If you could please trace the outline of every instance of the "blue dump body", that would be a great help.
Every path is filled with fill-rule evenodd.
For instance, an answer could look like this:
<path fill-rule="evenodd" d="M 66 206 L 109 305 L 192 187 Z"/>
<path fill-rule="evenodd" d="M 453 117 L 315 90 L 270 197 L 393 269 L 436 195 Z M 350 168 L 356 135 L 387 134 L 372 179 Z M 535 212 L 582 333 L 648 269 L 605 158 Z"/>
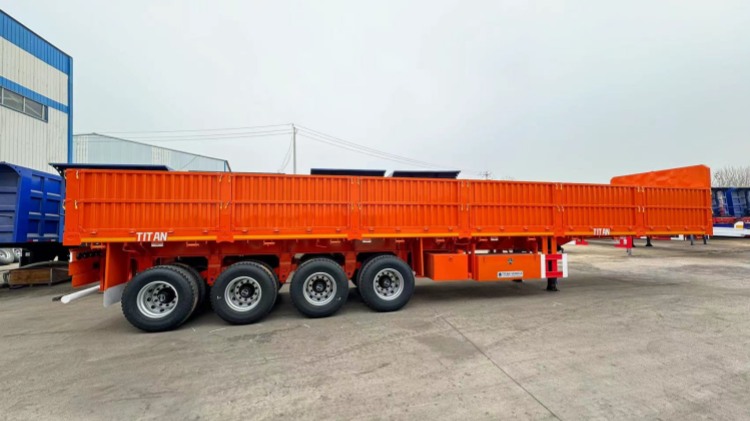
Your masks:
<path fill-rule="evenodd" d="M 63 179 L 59 176 L 0 161 L 0 245 L 34 242 L 60 242 L 62 237 L 64 211 L 62 207 L 63 193 Z"/>
<path fill-rule="evenodd" d="M 750 188 L 742 187 L 744 188 L 712 188 L 712 198 L 713 216 L 718 217 L 731 217 L 740 218 L 750 216 Z"/>

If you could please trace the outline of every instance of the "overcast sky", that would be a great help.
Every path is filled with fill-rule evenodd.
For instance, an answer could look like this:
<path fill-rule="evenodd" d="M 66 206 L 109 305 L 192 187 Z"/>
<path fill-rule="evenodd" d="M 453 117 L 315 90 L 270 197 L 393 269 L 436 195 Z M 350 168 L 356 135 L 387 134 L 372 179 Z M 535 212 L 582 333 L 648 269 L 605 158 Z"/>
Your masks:
<path fill-rule="evenodd" d="M 74 129 L 75 133 L 203 129 L 253 126 L 294 122 L 375 149 L 465 171 L 468 176 L 487 169 L 500 179 L 607 182 L 612 175 L 701 163 L 714 167 L 750 164 L 750 2 L 746 1 L 421 1 L 266 1 L 118 1 L 0 0 L 1 8 L 74 57 Z M 234 170 L 277 171 L 289 146 L 290 135 L 248 138 L 161 143 L 166 146 L 228 159 Z M 299 172 L 315 167 L 406 169 L 415 167 L 355 153 L 299 137 Z"/>

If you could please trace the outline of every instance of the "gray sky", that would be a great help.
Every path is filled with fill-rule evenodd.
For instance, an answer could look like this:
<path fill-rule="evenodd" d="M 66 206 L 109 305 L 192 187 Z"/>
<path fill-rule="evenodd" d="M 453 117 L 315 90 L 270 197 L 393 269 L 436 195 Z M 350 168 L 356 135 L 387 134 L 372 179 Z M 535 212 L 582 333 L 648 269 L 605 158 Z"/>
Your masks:
<path fill-rule="evenodd" d="M 750 1 L 537 1 L 370 1 L 112 1 L 0 0 L 1 8 L 74 57 L 74 132 L 94 132 L 205 129 L 275 124 L 293 122 L 373 148 L 467 171 L 489 170 L 496 176 L 527 180 L 607 182 L 612 175 L 701 163 L 714 167 L 750 164 L 748 102 L 750 98 Z M 226 158 L 235 170 L 276 171 L 288 149 L 289 135 L 233 140 L 159 143 L 169 147 Z M 301 173 L 312 167 L 415 168 L 299 138 L 299 164 Z"/>

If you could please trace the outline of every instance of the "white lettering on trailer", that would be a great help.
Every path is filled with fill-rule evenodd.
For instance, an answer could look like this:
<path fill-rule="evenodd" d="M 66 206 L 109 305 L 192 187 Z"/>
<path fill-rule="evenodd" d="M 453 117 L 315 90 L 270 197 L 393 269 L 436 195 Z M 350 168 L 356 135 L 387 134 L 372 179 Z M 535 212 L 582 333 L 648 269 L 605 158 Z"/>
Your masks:
<path fill-rule="evenodd" d="M 608 228 L 593 228 L 593 235 L 596 236 L 610 236 L 610 229 Z"/>
<path fill-rule="evenodd" d="M 523 278 L 525 272 L 521 271 L 500 271 L 502 272 L 498 272 L 497 276 L 499 279 L 506 278 Z"/>
<path fill-rule="evenodd" d="M 168 237 L 168 232 L 137 232 L 136 234 L 138 242 L 151 242 L 160 243 L 166 241 Z"/>

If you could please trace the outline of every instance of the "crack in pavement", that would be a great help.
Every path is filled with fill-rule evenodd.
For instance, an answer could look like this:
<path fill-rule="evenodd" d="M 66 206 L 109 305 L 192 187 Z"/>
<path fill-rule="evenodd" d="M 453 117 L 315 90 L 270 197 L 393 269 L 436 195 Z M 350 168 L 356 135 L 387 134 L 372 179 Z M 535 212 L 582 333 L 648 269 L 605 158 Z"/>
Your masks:
<path fill-rule="evenodd" d="M 562 421 L 562 419 L 556 414 L 538 398 L 522 385 L 488 355 L 475 343 L 442 315 L 437 315 L 441 319 L 470 344 L 480 353 L 509 379 L 512 381 L 521 389 L 532 398 L 556 419 Z"/>

